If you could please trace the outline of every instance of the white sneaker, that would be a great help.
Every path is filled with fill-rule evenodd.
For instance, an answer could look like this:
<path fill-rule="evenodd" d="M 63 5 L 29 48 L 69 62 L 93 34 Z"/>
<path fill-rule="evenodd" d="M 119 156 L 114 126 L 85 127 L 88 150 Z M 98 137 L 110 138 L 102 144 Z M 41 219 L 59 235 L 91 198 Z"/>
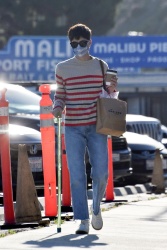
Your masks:
<path fill-rule="evenodd" d="M 75 233 L 78 234 L 88 234 L 89 232 L 89 219 L 85 220 L 81 220 L 81 222 L 78 228 Z"/>
<path fill-rule="evenodd" d="M 101 214 L 101 210 L 99 210 L 99 212 L 96 216 L 93 211 L 93 207 L 91 207 L 92 217 L 92 221 L 91 222 L 92 226 L 95 230 L 99 230 L 102 229 L 103 225 L 103 222 Z"/>

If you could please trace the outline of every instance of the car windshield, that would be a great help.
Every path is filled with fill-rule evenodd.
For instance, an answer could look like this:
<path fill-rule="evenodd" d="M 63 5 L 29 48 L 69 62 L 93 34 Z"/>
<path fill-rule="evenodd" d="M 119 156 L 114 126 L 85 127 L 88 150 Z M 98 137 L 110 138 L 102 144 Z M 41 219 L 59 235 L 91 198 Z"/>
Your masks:
<path fill-rule="evenodd" d="M 21 86 L 15 85 L 8 85 L 8 83 L 5 87 L 7 90 L 6 95 L 6 99 L 9 103 L 9 114 L 32 114 L 39 114 L 40 110 L 40 104 L 41 97 L 34 93 L 28 90 Z"/>

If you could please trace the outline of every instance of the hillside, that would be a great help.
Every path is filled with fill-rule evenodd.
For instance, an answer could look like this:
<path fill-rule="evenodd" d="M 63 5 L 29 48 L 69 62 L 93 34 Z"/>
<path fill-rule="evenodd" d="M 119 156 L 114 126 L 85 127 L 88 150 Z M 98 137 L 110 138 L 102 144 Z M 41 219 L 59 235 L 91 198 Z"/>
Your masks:
<path fill-rule="evenodd" d="M 114 20 L 114 27 L 110 29 L 107 33 L 107 35 L 127 35 L 129 31 L 135 31 L 142 32 L 147 35 L 167 35 L 167 1 L 165 0 L 123 0 L 117 5 Z"/>

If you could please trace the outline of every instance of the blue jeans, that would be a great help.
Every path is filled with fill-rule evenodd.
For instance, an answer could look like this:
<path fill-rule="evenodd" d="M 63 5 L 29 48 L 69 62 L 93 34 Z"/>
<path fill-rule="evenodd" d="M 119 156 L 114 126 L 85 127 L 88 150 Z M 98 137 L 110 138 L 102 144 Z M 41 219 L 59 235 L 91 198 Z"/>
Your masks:
<path fill-rule="evenodd" d="M 89 219 L 89 215 L 87 195 L 87 180 L 86 176 L 85 155 L 86 146 L 89 154 L 89 159 L 92 167 L 92 171 L 91 175 L 92 179 L 93 197 L 93 206 L 94 214 L 98 214 L 100 206 L 100 203 L 103 198 L 105 192 L 108 176 L 108 160 L 107 141 L 107 137 L 108 136 L 96 133 L 96 125 L 89 125 L 85 126 L 65 126 L 65 136 L 67 159 L 70 177 L 70 181 L 72 198 L 72 203 L 74 215 L 74 219 L 84 220 Z"/>

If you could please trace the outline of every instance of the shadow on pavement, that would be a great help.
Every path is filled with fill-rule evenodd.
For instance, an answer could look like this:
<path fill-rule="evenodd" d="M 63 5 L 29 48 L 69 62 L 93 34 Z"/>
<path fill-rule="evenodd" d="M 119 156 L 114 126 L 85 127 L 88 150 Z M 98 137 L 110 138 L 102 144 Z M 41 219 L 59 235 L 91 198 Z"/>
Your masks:
<path fill-rule="evenodd" d="M 42 238 L 38 241 L 28 241 L 23 244 L 28 245 L 35 246 L 41 248 L 57 246 L 66 247 L 74 247 L 89 248 L 93 246 L 104 246 L 108 244 L 103 243 L 95 242 L 99 239 L 98 236 L 92 234 L 87 235 L 83 235 L 71 234 L 59 237 L 58 233 L 53 235 L 48 236 L 50 237 Z M 55 238 L 52 237 L 55 235 Z"/>
<path fill-rule="evenodd" d="M 155 214 L 147 218 L 142 218 L 142 220 L 152 221 L 161 222 L 165 222 L 166 224 L 167 220 L 167 216 L 166 218 L 167 210 L 167 208 L 165 208 L 160 212 Z M 165 214 L 165 218 L 163 217 Z"/>

